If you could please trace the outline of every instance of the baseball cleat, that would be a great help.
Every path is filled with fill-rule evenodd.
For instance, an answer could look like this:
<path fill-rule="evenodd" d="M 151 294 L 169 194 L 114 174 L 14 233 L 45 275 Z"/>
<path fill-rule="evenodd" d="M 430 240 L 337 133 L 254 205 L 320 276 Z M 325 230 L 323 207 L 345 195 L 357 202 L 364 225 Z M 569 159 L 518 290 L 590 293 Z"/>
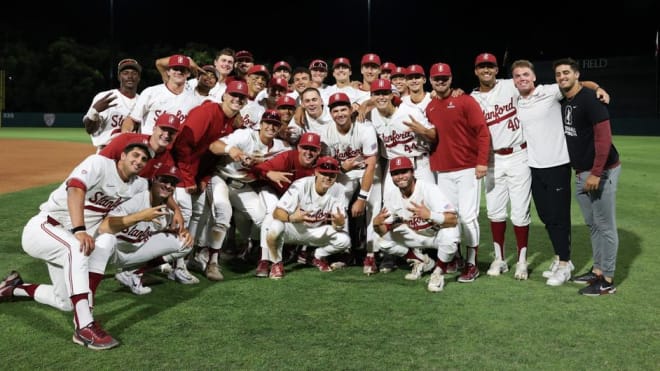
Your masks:
<path fill-rule="evenodd" d="M 272 279 L 279 280 L 277 279 L 282 279 L 284 275 L 284 269 L 283 262 L 279 261 L 281 262 L 275 263 L 271 266 L 270 271 L 269 278 Z"/>
<path fill-rule="evenodd" d="M 374 274 L 378 272 L 378 269 L 375 262 L 375 257 L 373 256 L 367 256 L 364 258 L 363 265 L 363 273 L 367 275 L 369 275 Z"/>
<path fill-rule="evenodd" d="M 264 278 L 269 277 L 270 265 L 268 260 L 260 260 L 256 269 L 256 277 L 259 277 Z"/>
<path fill-rule="evenodd" d="M 206 277 L 211 281 L 220 281 L 224 280 L 224 276 L 222 274 L 219 266 L 218 263 L 212 262 L 207 265 L 205 272 Z"/>
<path fill-rule="evenodd" d="M 149 287 L 143 286 L 142 278 L 142 274 L 138 274 L 132 273 L 135 271 L 123 271 L 115 275 L 115 279 L 125 286 L 129 288 L 133 294 L 138 295 L 145 295 L 151 293 L 152 289 Z"/>
<path fill-rule="evenodd" d="M 187 271 L 187 270 L 182 267 L 178 267 L 168 274 L 168 279 L 184 284 L 195 284 L 199 283 L 199 279 L 198 279 Z"/>
<path fill-rule="evenodd" d="M 468 263 L 466 263 L 464 267 L 460 276 L 459 276 L 457 281 L 463 283 L 470 283 L 475 281 L 475 280 L 480 274 L 478 267 L 474 264 Z"/>
<path fill-rule="evenodd" d="M 24 283 L 20 275 L 17 271 L 11 271 L 9 275 L 6 276 L 0 284 L 0 301 L 10 300 L 13 296 L 13 292 L 14 288 Z"/>
<path fill-rule="evenodd" d="M 113 348 L 119 345 L 119 342 L 102 329 L 98 323 L 94 321 L 85 327 L 75 331 L 72 339 L 74 343 L 96 350 L 105 350 Z"/>
<path fill-rule="evenodd" d="M 487 271 L 487 275 L 495 277 L 500 275 L 502 273 L 508 272 L 509 268 L 507 263 L 501 259 L 495 259 L 491 264 L 488 270 Z"/>
<path fill-rule="evenodd" d="M 441 267 L 436 267 L 433 272 L 427 285 L 427 290 L 430 292 L 441 292 L 443 289 L 445 284 L 444 277 Z"/>
<path fill-rule="evenodd" d="M 332 268 L 328 265 L 327 261 L 323 258 L 320 259 L 314 258 L 312 262 L 312 265 L 316 266 L 321 272 L 328 272 L 332 271 Z"/>
<path fill-rule="evenodd" d="M 404 278 L 407 280 L 418 280 L 422 277 L 423 273 L 428 272 L 434 269 L 435 265 L 436 265 L 434 261 L 425 255 L 424 258 L 424 262 L 416 259 L 410 259 L 412 267 L 411 273 L 406 274 Z"/>
<path fill-rule="evenodd" d="M 514 276 L 517 280 L 527 280 L 528 278 L 528 266 L 527 262 L 519 262 L 516 264 L 516 268 Z"/>

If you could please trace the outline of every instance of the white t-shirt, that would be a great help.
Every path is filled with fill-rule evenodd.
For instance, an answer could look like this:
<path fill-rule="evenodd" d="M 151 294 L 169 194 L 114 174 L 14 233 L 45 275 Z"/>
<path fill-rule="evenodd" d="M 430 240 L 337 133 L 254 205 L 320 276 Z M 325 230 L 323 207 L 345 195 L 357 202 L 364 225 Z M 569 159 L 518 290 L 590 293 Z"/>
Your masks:
<path fill-rule="evenodd" d="M 528 163 L 531 168 L 547 168 L 570 163 L 563 127 L 560 102 L 563 96 L 557 84 L 538 85 L 528 97 L 517 96 L 518 116 L 521 121 L 524 137 L 528 144 Z"/>
<path fill-rule="evenodd" d="M 199 104 L 199 100 L 194 96 L 193 89 L 185 88 L 181 94 L 175 94 L 166 87 L 165 83 L 148 87 L 142 91 L 133 110 L 131 111 L 130 116 L 134 121 L 141 122 L 141 133 L 151 135 L 156 121 L 161 114 L 166 113 L 172 114 L 178 117 L 183 125 L 190 110 Z"/>
<path fill-rule="evenodd" d="M 325 147 L 324 154 L 334 157 L 340 162 L 349 159 L 359 157 L 361 158 L 378 155 L 378 142 L 376 133 L 372 125 L 368 123 L 353 123 L 350 130 L 345 135 L 339 132 L 335 123 L 326 126 L 325 130 L 320 134 L 321 140 Z M 349 179 L 361 179 L 365 170 L 356 168 L 351 170 L 344 174 Z"/>

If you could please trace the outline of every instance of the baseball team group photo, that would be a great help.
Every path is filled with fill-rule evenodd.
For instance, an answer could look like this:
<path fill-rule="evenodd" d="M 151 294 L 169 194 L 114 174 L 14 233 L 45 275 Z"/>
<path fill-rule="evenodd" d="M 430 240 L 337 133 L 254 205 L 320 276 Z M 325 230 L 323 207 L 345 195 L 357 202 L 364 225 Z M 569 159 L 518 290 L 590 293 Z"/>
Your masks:
<path fill-rule="evenodd" d="M 150 58 L 113 51 L 110 86 L 88 94 L 79 114 L 44 114 L 41 125 L 20 120 L 42 114 L 8 113 L 4 98 L 16 88 L 3 82 L 2 92 L 0 212 L 0 351 L 7 369 L 149 369 L 160 368 L 241 370 L 264 369 L 589 369 L 644 370 L 658 367 L 655 272 L 660 262 L 655 212 L 660 181 L 660 111 L 658 107 L 658 54 L 644 65 L 655 65 L 655 73 L 630 77 L 630 85 L 655 84 L 656 111 L 643 115 L 632 107 L 624 81 L 598 71 L 637 59 L 588 60 L 565 55 L 550 60 L 482 48 L 467 58 L 439 58 L 417 62 L 384 51 L 331 55 L 321 52 L 302 58 L 268 55 L 230 45 L 210 50 L 191 44 Z M 2 59 L 2 80 L 11 72 L 12 61 Z M 61 40 L 61 57 L 74 52 Z"/>

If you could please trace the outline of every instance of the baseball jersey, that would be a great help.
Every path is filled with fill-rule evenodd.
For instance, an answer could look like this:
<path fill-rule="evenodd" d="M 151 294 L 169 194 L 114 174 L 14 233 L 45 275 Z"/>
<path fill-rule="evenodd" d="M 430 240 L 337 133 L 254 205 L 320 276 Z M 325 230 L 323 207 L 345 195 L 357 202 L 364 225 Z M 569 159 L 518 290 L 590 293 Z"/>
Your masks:
<path fill-rule="evenodd" d="M 290 150 L 290 147 L 280 139 L 274 137 L 272 145 L 268 146 L 262 142 L 259 136 L 259 131 L 244 128 L 239 129 L 224 137 L 219 139 L 228 146 L 237 147 L 247 156 L 258 157 L 263 157 L 267 160 L 282 152 Z M 239 161 L 235 161 L 218 167 L 217 172 L 224 178 L 230 178 L 248 182 L 254 180 L 253 174 Z"/>
<path fill-rule="evenodd" d="M 41 204 L 39 208 L 61 224 L 66 229 L 73 228 L 70 218 L 67 201 L 68 200 L 67 189 L 71 184 L 85 190 L 84 215 L 85 225 L 89 234 L 93 235 L 104 217 L 112 210 L 133 197 L 137 194 L 148 189 L 147 181 L 140 177 L 134 177 L 125 183 L 119 176 L 116 162 L 104 156 L 95 154 L 89 156 L 78 165 L 61 185 L 51 193 L 47 201 Z"/>
<path fill-rule="evenodd" d="M 209 149 L 210 144 L 214 141 L 233 132 L 233 123 L 236 116 L 231 118 L 226 117 L 220 104 L 209 101 L 205 101 L 203 104 L 191 110 L 187 120 L 181 127 L 172 149 L 173 155 L 176 161 L 176 166 L 181 170 L 181 181 L 178 186 L 183 187 L 188 187 L 196 184 L 196 178 L 199 174 L 201 158 L 205 155 L 211 156 L 212 154 Z"/>
<path fill-rule="evenodd" d="M 346 160 L 357 157 L 363 158 L 370 156 L 376 156 L 378 153 L 378 143 L 377 136 L 371 124 L 359 124 L 353 123 L 348 133 L 344 134 L 339 132 L 335 123 L 326 126 L 324 131 L 320 134 L 321 140 L 324 143 L 326 154 L 335 158 L 340 162 Z M 349 171 L 343 174 L 349 179 L 361 179 L 365 170 L 356 168 Z"/>
<path fill-rule="evenodd" d="M 430 237 L 434 236 L 437 232 L 437 227 L 431 221 L 417 217 L 413 217 L 412 212 L 408 209 L 413 207 L 412 202 L 425 205 L 432 213 L 456 212 L 455 208 L 444 194 L 439 186 L 421 180 L 417 180 L 413 191 L 409 198 L 405 198 L 398 187 L 389 189 L 385 194 L 383 199 L 384 207 L 389 211 L 390 215 L 385 223 L 391 224 L 396 218 L 402 218 L 405 224 L 411 229 L 422 235 Z"/>
<path fill-rule="evenodd" d="M 345 194 L 344 186 L 336 182 L 329 188 L 325 194 L 319 195 L 315 188 L 315 176 L 309 176 L 294 181 L 277 203 L 277 207 L 286 211 L 290 214 L 294 213 L 298 207 L 308 215 L 314 218 L 314 222 L 304 222 L 309 227 L 316 227 L 330 223 L 332 214 L 338 211 L 343 213 L 346 206 L 344 192 Z"/>
<path fill-rule="evenodd" d="M 174 94 L 164 83 L 145 88 L 141 93 L 130 115 L 133 120 L 141 123 L 141 133 L 146 134 L 152 134 L 155 123 L 160 115 L 164 113 L 169 113 L 178 117 L 183 125 L 190 110 L 199 104 L 199 100 L 195 97 L 192 89 L 185 89 L 179 94 Z"/>
<path fill-rule="evenodd" d="M 270 171 L 291 172 L 293 175 L 289 178 L 292 182 L 298 179 L 312 175 L 314 175 L 315 169 L 314 167 L 303 167 L 299 160 L 299 152 L 296 148 L 279 154 L 267 161 L 252 167 L 251 172 L 260 179 L 267 180 L 271 186 L 275 189 L 280 196 L 288 189 L 291 183 L 282 182 L 282 187 L 271 181 L 265 175 Z"/>
<path fill-rule="evenodd" d="M 445 172 L 473 168 L 477 165 L 487 165 L 490 151 L 490 134 L 480 107 L 473 97 L 467 95 L 456 97 L 450 96 L 444 99 L 434 98 L 426 108 L 426 115 L 428 119 L 436 128 L 438 143 L 430 157 L 431 170 Z"/>
<path fill-rule="evenodd" d="M 218 81 L 214 87 L 209 91 L 209 95 L 207 98 L 214 101 L 218 102 L 222 102 L 222 97 L 225 91 L 227 86 L 225 82 L 220 82 Z M 192 78 L 187 81 L 187 85 L 194 90 L 198 84 L 198 78 Z"/>
<path fill-rule="evenodd" d="M 253 130 L 259 130 L 261 117 L 265 111 L 264 105 L 259 104 L 257 100 L 251 100 L 249 99 L 246 105 L 240 110 L 240 114 L 242 118 L 242 128 L 249 128 Z"/>
<path fill-rule="evenodd" d="M 312 118 L 305 110 L 305 117 L 306 125 L 304 128 L 297 124 L 294 119 L 291 120 L 288 126 L 292 130 L 291 137 L 295 140 L 299 139 L 302 134 L 306 132 L 313 132 L 319 134 L 322 132 L 327 125 L 334 125 L 334 122 L 331 116 L 328 108 L 324 104 L 323 111 L 320 117 L 316 118 Z"/>
<path fill-rule="evenodd" d="M 107 144 L 111 137 L 121 132 L 121 125 L 124 118 L 127 117 L 136 104 L 139 94 L 132 98 L 127 97 L 117 89 L 113 89 L 98 93 L 93 99 L 90 108 L 103 97 L 109 93 L 115 98 L 113 102 L 114 106 L 110 106 L 106 110 L 99 112 L 100 124 L 98 129 L 90 135 L 93 145 L 97 147 Z"/>
<path fill-rule="evenodd" d="M 395 108 L 395 112 L 389 117 L 384 116 L 375 108 L 371 110 L 371 122 L 378 136 L 381 140 L 382 144 L 380 151 L 381 156 L 388 159 L 400 156 L 404 156 L 410 158 L 428 154 L 430 151 L 430 145 L 425 140 L 418 136 L 412 131 L 403 122 L 410 122 L 410 116 L 414 117 L 423 126 L 429 128 L 433 127 L 418 108 L 409 104 L 402 103 L 401 105 Z"/>
<path fill-rule="evenodd" d="M 418 107 L 422 112 L 425 112 L 426 108 L 431 101 L 432 100 L 431 95 L 429 92 L 425 92 L 424 98 L 419 102 L 417 103 L 413 102 L 409 94 L 401 98 L 402 103 L 410 104 L 410 105 Z"/>
<path fill-rule="evenodd" d="M 339 88 L 336 84 L 327 87 L 322 94 L 322 98 L 325 106 L 329 104 L 329 98 L 334 94 L 340 92 L 345 93 L 348 97 L 351 103 L 358 103 L 358 99 L 363 95 L 361 92 L 349 85 L 344 86 Z"/>
<path fill-rule="evenodd" d="M 98 153 L 101 155 L 117 161 L 119 160 L 127 144 L 132 142 L 139 141 L 149 146 L 150 135 L 135 133 L 123 133 L 112 138 L 108 144 Z M 165 150 L 161 152 L 153 154 L 153 157 L 147 161 L 147 163 L 139 175 L 147 179 L 151 179 L 157 170 L 163 166 L 173 166 L 175 163 L 173 158 L 169 150 Z"/>
<path fill-rule="evenodd" d="M 536 86 L 533 92 L 527 97 L 517 96 L 518 115 L 521 121 L 524 136 L 528 144 L 528 163 L 531 168 L 548 168 L 566 164 L 570 161 L 562 124 L 560 100 L 564 98 L 557 84 Z"/>
<path fill-rule="evenodd" d="M 136 248 L 142 246 L 156 232 L 167 228 L 170 222 L 167 216 L 163 215 L 150 221 L 141 221 L 134 225 L 126 228 L 116 234 L 117 239 L 133 244 Z M 109 216 L 124 216 L 142 211 L 156 205 L 151 205 L 150 197 L 151 191 L 147 190 L 138 194 L 134 197 L 110 211 Z"/>
<path fill-rule="evenodd" d="M 494 150 L 519 146 L 525 142 L 520 125 L 520 120 L 517 113 L 517 97 L 519 94 L 515 87 L 512 79 L 507 79 L 503 80 L 497 80 L 495 85 L 489 92 L 481 92 L 476 88 L 471 94 L 477 101 L 480 105 L 491 135 L 492 146 Z"/>

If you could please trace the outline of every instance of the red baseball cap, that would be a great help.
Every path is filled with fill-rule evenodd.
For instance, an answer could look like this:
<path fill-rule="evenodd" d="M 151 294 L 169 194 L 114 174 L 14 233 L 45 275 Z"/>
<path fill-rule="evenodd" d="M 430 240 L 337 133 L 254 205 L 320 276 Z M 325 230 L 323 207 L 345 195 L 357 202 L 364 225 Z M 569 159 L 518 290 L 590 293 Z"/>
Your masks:
<path fill-rule="evenodd" d="M 276 102 L 276 106 L 277 108 L 284 107 L 291 107 L 295 108 L 296 106 L 296 100 L 291 97 L 287 95 L 283 95 L 285 96 L 280 96 Z"/>
<path fill-rule="evenodd" d="M 386 62 L 381 65 L 381 72 L 385 72 L 389 71 L 390 73 L 394 71 L 396 69 L 396 65 L 394 63 L 390 62 Z"/>
<path fill-rule="evenodd" d="M 449 65 L 444 63 L 436 63 L 431 66 L 429 74 L 431 78 L 438 76 L 452 76 L 452 74 L 451 69 Z"/>
<path fill-rule="evenodd" d="M 247 60 L 251 62 L 255 61 L 254 60 L 252 53 L 246 50 L 242 50 L 235 53 L 235 59 L 236 61 L 243 60 Z"/>
<path fill-rule="evenodd" d="M 478 55 L 475 59 L 475 67 L 481 64 L 491 64 L 497 66 L 497 60 L 495 56 L 493 54 L 489 53 L 483 53 Z"/>
<path fill-rule="evenodd" d="M 247 97 L 248 95 L 248 91 L 247 84 L 243 81 L 239 80 L 235 80 L 233 81 L 232 81 L 228 84 L 226 89 L 226 93 L 231 94 L 239 94 Z"/>
<path fill-rule="evenodd" d="M 419 75 L 421 75 L 425 77 L 425 72 L 422 66 L 415 64 L 413 64 L 408 67 L 406 71 L 406 76 Z"/>
<path fill-rule="evenodd" d="M 333 108 L 334 106 L 342 104 L 350 106 L 351 104 L 349 97 L 344 93 L 342 92 L 339 92 L 332 94 L 329 99 L 328 107 Z"/>
<path fill-rule="evenodd" d="M 370 64 L 376 65 L 380 67 L 381 63 L 380 57 L 376 54 L 372 53 L 368 53 L 363 56 L 361 60 L 361 65 Z"/>
<path fill-rule="evenodd" d="M 272 78 L 269 83 L 269 87 L 279 87 L 285 90 L 288 90 L 288 83 L 286 79 L 282 78 Z"/>
<path fill-rule="evenodd" d="M 274 109 L 268 109 L 262 114 L 261 121 L 272 123 L 276 125 L 281 126 L 282 124 L 281 117 L 278 111 Z"/>
<path fill-rule="evenodd" d="M 393 172 L 399 170 L 409 169 L 413 170 L 414 169 L 413 165 L 411 161 L 408 157 L 402 156 L 398 157 L 396 157 L 390 160 L 389 163 L 389 168 L 390 172 Z"/>
<path fill-rule="evenodd" d="M 173 129 L 177 131 L 179 130 L 180 123 L 180 119 L 176 116 L 172 114 L 166 113 L 162 113 L 158 118 L 155 123 L 156 126 L 160 127 L 169 128 Z"/>
<path fill-rule="evenodd" d="M 333 62 L 333 68 L 335 68 L 340 65 L 346 66 L 349 68 L 351 68 L 350 60 L 348 58 L 342 57 L 338 57 L 340 58 L 336 58 Z"/>
<path fill-rule="evenodd" d="M 319 134 L 312 132 L 305 132 L 301 137 L 299 142 L 298 143 L 299 146 L 310 146 L 319 149 L 321 148 L 320 142 L 321 142 Z"/>
<path fill-rule="evenodd" d="M 169 59 L 168 64 L 168 68 L 177 67 L 184 67 L 188 69 L 190 69 L 190 61 L 188 57 L 184 55 L 171 55 Z"/>
<path fill-rule="evenodd" d="M 372 93 L 378 91 L 386 91 L 391 92 L 392 88 L 391 83 L 389 80 L 385 79 L 377 79 L 371 82 L 370 90 Z"/>
<path fill-rule="evenodd" d="M 311 70 L 321 70 L 325 72 L 329 71 L 328 70 L 328 66 L 327 63 L 323 60 L 319 59 L 315 59 L 310 63 L 309 68 Z"/>
<path fill-rule="evenodd" d="M 172 165 L 171 166 L 167 165 L 163 165 L 165 166 L 161 166 L 155 171 L 154 176 L 154 178 L 161 176 L 166 176 L 171 177 L 177 180 L 177 184 L 179 180 L 180 182 L 179 170 L 176 166 Z"/>
<path fill-rule="evenodd" d="M 319 172 L 324 173 L 335 173 L 335 174 L 340 172 L 339 162 L 334 158 L 329 156 L 325 156 L 319 158 L 316 163 L 316 168 Z"/>
<path fill-rule="evenodd" d="M 288 62 L 284 61 L 280 61 L 276 63 L 275 63 L 273 67 L 273 72 L 275 72 L 281 69 L 285 69 L 289 71 L 290 72 L 292 72 L 292 68 L 290 64 Z"/>
<path fill-rule="evenodd" d="M 399 77 L 399 76 L 404 77 L 405 77 L 406 71 L 406 69 L 407 68 L 398 66 L 393 70 L 391 75 L 390 78 Z"/>
<path fill-rule="evenodd" d="M 247 72 L 248 75 L 253 74 L 260 74 L 264 75 L 268 79 L 270 79 L 270 73 L 266 67 L 265 65 L 255 65 L 251 67 L 250 67 Z"/>

